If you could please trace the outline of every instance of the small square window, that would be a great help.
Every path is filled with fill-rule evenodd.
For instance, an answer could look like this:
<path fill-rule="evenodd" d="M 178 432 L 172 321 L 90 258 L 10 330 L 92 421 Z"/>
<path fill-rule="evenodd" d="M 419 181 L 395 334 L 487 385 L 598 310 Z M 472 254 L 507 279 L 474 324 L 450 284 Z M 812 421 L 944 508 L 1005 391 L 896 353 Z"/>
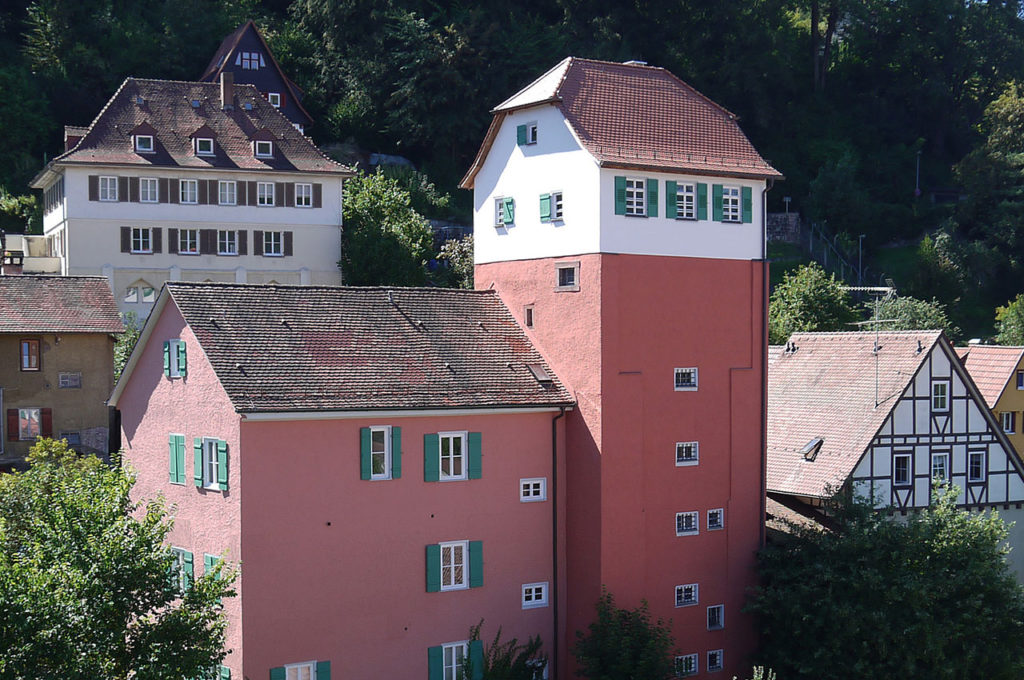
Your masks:
<path fill-rule="evenodd" d="M 118 178 L 114 176 L 102 176 L 98 178 L 99 184 L 98 188 L 99 192 L 98 197 L 100 201 L 119 201 L 118 186 Z"/>
<path fill-rule="evenodd" d="M 60 389 L 79 389 L 82 385 L 82 376 L 81 372 L 60 372 L 59 375 L 58 385 Z"/>
<path fill-rule="evenodd" d="M 20 371 L 40 371 L 40 340 L 36 339 L 24 339 L 20 341 Z"/>
<path fill-rule="evenodd" d="M 131 252 L 139 254 L 148 254 L 152 253 L 152 236 L 150 228 L 133 227 L 131 230 Z"/>
<path fill-rule="evenodd" d="M 676 184 L 676 218 L 692 220 L 697 218 L 696 201 L 696 185 L 692 183 L 686 183 L 680 182 Z"/>
<path fill-rule="evenodd" d="M 720 508 L 715 509 L 711 509 L 707 511 L 707 530 L 718 530 L 724 528 L 724 509 Z"/>
<path fill-rule="evenodd" d="M 522 609 L 528 609 L 548 606 L 548 582 L 535 583 L 524 584 L 521 591 L 522 605 Z"/>
<path fill-rule="evenodd" d="M 139 201 L 145 203 L 155 203 L 159 201 L 159 186 L 157 178 L 139 178 Z"/>
<path fill-rule="evenodd" d="M 686 368 L 675 368 L 674 375 L 674 389 L 677 391 L 696 391 L 698 388 L 698 369 L 695 367 L 688 367 Z"/>
<path fill-rule="evenodd" d="M 699 533 L 699 513 L 695 511 L 684 512 L 676 513 L 676 536 L 695 535 Z"/>
<path fill-rule="evenodd" d="M 22 408 L 18 410 L 19 424 L 19 440 L 24 441 L 29 441 L 34 440 L 41 435 L 41 417 L 42 409 L 38 408 Z"/>
<path fill-rule="evenodd" d="M 196 155 L 205 156 L 210 156 L 214 155 L 214 142 L 212 138 L 195 138 L 194 142 L 195 144 L 195 151 Z"/>
<path fill-rule="evenodd" d="M 534 328 L 534 305 L 526 305 L 524 308 L 524 323 L 527 328 Z"/>
<path fill-rule="evenodd" d="M 1003 432 L 1007 434 L 1015 434 L 1015 429 L 1016 413 L 1011 411 L 1001 412 L 1001 423 Z"/>
<path fill-rule="evenodd" d="M 626 178 L 626 207 L 625 214 L 628 216 L 646 216 L 646 183 L 644 179 L 640 178 Z"/>
<path fill-rule="evenodd" d="M 949 390 L 950 382 L 947 380 L 934 380 L 931 385 L 931 403 L 932 411 L 939 412 L 945 412 L 949 410 Z"/>
<path fill-rule="evenodd" d="M 945 481 L 949 479 L 949 453 L 937 452 L 932 454 L 931 459 L 931 476 L 933 480 L 941 481 Z"/>
<path fill-rule="evenodd" d="M 155 302 L 155 296 L 156 292 L 154 288 L 149 286 L 144 286 L 140 288 L 141 294 L 141 302 L 146 303 L 150 303 Z"/>
<path fill-rule="evenodd" d="M 698 671 L 698 655 L 695 653 L 675 657 L 674 662 L 674 673 L 676 677 L 686 677 L 696 675 Z"/>
<path fill-rule="evenodd" d="M 579 279 L 579 262 L 560 264 L 556 265 L 557 284 L 555 288 L 556 292 L 571 292 L 580 290 Z"/>
<path fill-rule="evenodd" d="M 281 97 L 280 93 L 274 92 L 268 92 L 267 97 L 268 101 L 273 107 L 277 108 L 281 108 Z"/>
<path fill-rule="evenodd" d="M 263 252 L 264 256 L 276 257 L 283 256 L 283 232 L 277 231 L 263 231 Z"/>
<path fill-rule="evenodd" d="M 77 451 L 81 446 L 81 433 L 78 431 L 60 431 L 59 438 L 67 441 L 67 445 L 71 448 Z"/>
<path fill-rule="evenodd" d="M 722 671 L 723 667 L 723 661 L 724 655 L 723 650 L 720 649 L 716 650 L 707 651 L 706 670 L 708 672 Z"/>
<path fill-rule="evenodd" d="M 257 140 L 254 143 L 254 153 L 256 157 L 265 158 L 273 156 L 273 141 Z"/>
<path fill-rule="evenodd" d="M 675 588 L 675 607 L 682 607 L 694 605 L 699 602 L 699 587 L 697 583 L 690 584 L 678 585 Z"/>
<path fill-rule="evenodd" d="M 240 65 L 243 70 L 257 70 L 265 64 L 260 52 L 241 52 L 239 57 L 236 60 L 236 65 Z"/>
<path fill-rule="evenodd" d="M 699 444 L 695 441 L 690 442 L 676 442 L 676 466 L 688 466 L 697 465 L 699 461 Z"/>
<path fill-rule="evenodd" d="M 468 554 L 469 550 L 468 541 L 440 543 L 441 575 L 441 583 L 440 587 L 442 591 L 469 588 L 469 583 L 468 573 L 469 569 Z"/>
<path fill-rule="evenodd" d="M 178 232 L 178 254 L 195 255 L 199 254 L 198 237 L 198 229 L 180 229 Z"/>
<path fill-rule="evenodd" d="M 218 255 L 237 255 L 237 232 L 233 230 L 218 230 Z"/>
<path fill-rule="evenodd" d="M 546 500 L 546 478 L 528 478 L 528 479 L 519 479 L 520 497 L 521 502 L 533 502 Z"/>
<path fill-rule="evenodd" d="M 892 478 L 894 486 L 907 486 L 911 484 L 912 480 L 912 453 L 895 453 L 893 456 L 893 463 Z"/>
<path fill-rule="evenodd" d="M 135 151 L 141 153 L 150 153 L 154 151 L 154 139 L 152 135 L 135 135 Z"/>
<path fill-rule="evenodd" d="M 707 607 L 707 630 L 718 630 L 724 628 L 724 605 L 719 604 Z"/>
<path fill-rule="evenodd" d="M 219 205 L 236 205 L 237 201 L 237 185 L 236 181 L 218 181 L 218 189 Z"/>
<path fill-rule="evenodd" d="M 275 205 L 275 186 L 273 182 L 257 182 L 257 205 L 260 206 L 266 207 Z"/>
<path fill-rule="evenodd" d="M 986 455 L 985 451 L 979 451 L 969 451 L 968 456 L 968 482 L 981 482 L 985 481 L 987 471 L 986 468 Z"/>
<path fill-rule="evenodd" d="M 722 186 L 722 222 L 741 222 L 740 199 L 741 189 L 737 186 Z"/>
<path fill-rule="evenodd" d="M 312 190 L 312 184 L 306 183 L 297 183 L 295 186 L 295 207 L 300 207 L 309 208 L 313 207 Z"/>
<path fill-rule="evenodd" d="M 180 203 L 185 204 L 194 204 L 198 203 L 198 180 L 192 179 L 184 179 L 180 181 Z"/>

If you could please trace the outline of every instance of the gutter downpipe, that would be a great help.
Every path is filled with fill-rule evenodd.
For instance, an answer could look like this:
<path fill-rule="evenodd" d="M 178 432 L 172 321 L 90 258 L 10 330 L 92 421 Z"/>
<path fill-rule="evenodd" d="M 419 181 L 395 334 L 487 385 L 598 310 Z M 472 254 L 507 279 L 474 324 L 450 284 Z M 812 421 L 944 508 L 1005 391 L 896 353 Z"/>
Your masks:
<path fill-rule="evenodd" d="M 762 408 L 760 430 L 761 438 L 760 443 L 761 465 L 761 497 L 760 501 L 761 515 L 759 526 L 759 545 L 764 548 L 766 538 L 765 518 L 766 514 L 766 475 L 767 457 L 766 453 L 767 437 L 767 393 L 768 389 L 767 380 L 768 340 L 767 336 L 768 322 L 768 290 L 769 278 L 767 254 L 767 227 L 766 194 L 774 185 L 774 179 L 768 179 L 762 194 L 762 218 L 763 226 L 762 249 L 762 289 L 761 293 L 762 305 L 761 345 L 762 373 L 761 388 Z"/>
<path fill-rule="evenodd" d="M 551 594 L 554 642 L 552 646 L 552 657 L 550 667 L 554 670 L 548 675 L 554 680 L 558 674 L 558 652 L 560 640 L 559 621 L 559 595 L 558 582 L 559 578 L 558 565 L 558 500 L 557 451 L 557 421 L 565 416 L 566 408 L 561 406 L 560 413 L 552 418 L 552 475 L 551 492 L 552 514 L 552 560 L 553 568 Z"/>

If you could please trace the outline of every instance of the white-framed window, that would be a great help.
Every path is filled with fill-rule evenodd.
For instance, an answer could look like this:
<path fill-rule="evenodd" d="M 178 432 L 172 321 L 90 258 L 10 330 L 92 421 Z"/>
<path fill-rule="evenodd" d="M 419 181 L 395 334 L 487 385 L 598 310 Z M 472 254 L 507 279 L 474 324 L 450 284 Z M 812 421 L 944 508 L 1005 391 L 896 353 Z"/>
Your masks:
<path fill-rule="evenodd" d="M 41 435 L 41 408 L 18 408 L 19 426 L 19 440 L 24 441 L 29 441 L 34 440 Z"/>
<path fill-rule="evenodd" d="M 285 673 L 285 680 L 316 680 L 316 661 L 309 661 L 299 663 L 284 665 Z"/>
<path fill-rule="evenodd" d="M 912 482 L 912 454 L 908 452 L 895 452 L 893 456 L 892 482 L 896 486 L 909 486 Z"/>
<path fill-rule="evenodd" d="M 264 256 L 283 256 L 283 232 L 277 231 L 263 231 L 263 252 Z"/>
<path fill-rule="evenodd" d="M 699 512 L 695 511 L 688 511 L 676 513 L 675 520 L 677 536 L 695 535 L 699 533 Z"/>
<path fill-rule="evenodd" d="M 707 530 L 718 530 L 724 528 L 724 508 L 717 508 L 707 510 L 707 522 L 706 526 Z"/>
<path fill-rule="evenodd" d="M 534 328 L 534 313 L 535 309 L 534 305 L 525 305 L 524 308 L 524 325 L 528 328 Z"/>
<path fill-rule="evenodd" d="M 169 364 L 169 371 L 168 376 L 172 378 L 182 377 L 183 371 L 182 361 L 178 358 L 185 352 L 180 348 L 184 345 L 184 341 L 177 339 L 168 340 Z"/>
<path fill-rule="evenodd" d="M 457 541 L 455 542 L 440 543 L 441 571 L 441 580 L 440 587 L 441 591 L 469 588 L 468 541 Z"/>
<path fill-rule="evenodd" d="M 534 502 L 546 500 L 546 478 L 525 478 L 519 480 L 520 502 Z"/>
<path fill-rule="evenodd" d="M 683 368 L 675 368 L 674 373 L 674 387 L 675 391 L 696 391 L 698 388 L 698 367 L 685 367 Z"/>
<path fill-rule="evenodd" d="M 138 287 L 134 286 L 127 287 L 125 295 L 123 299 L 124 303 L 137 303 L 139 300 L 139 294 Z"/>
<path fill-rule="evenodd" d="M 538 143 L 538 126 L 537 122 L 530 122 L 526 124 L 526 145 L 532 145 Z"/>
<path fill-rule="evenodd" d="M 1024 371 L 1017 371 L 1016 376 L 1016 390 L 1024 390 Z"/>
<path fill-rule="evenodd" d="M 268 140 L 254 140 L 254 156 L 261 158 L 273 157 L 273 142 Z"/>
<path fill-rule="evenodd" d="M 232 180 L 222 180 L 218 182 L 218 201 L 220 205 L 236 205 L 237 201 L 237 182 Z"/>
<path fill-rule="evenodd" d="M 931 384 L 931 410 L 937 412 L 945 412 L 949 410 L 949 391 L 950 381 L 946 380 L 933 380 Z"/>
<path fill-rule="evenodd" d="M 198 203 L 198 180 L 192 179 L 182 179 L 180 182 L 180 203 L 185 204 L 194 204 Z"/>
<path fill-rule="evenodd" d="M 563 210 L 564 204 L 562 191 L 555 191 L 550 194 L 550 221 L 559 221 L 563 220 Z"/>
<path fill-rule="evenodd" d="M 933 480 L 938 480 L 945 481 L 949 479 L 949 452 L 936 452 L 931 454 L 931 476 Z"/>
<path fill-rule="evenodd" d="M 99 176 L 99 192 L 98 197 L 100 201 L 119 201 L 118 186 L 118 178 L 115 176 Z"/>
<path fill-rule="evenodd" d="M 261 55 L 259 52 L 248 52 L 242 51 L 238 60 L 236 60 L 236 65 L 240 65 L 243 70 L 258 70 L 260 66 L 265 64 Z"/>
<path fill-rule="evenodd" d="M 183 591 L 189 589 L 191 585 L 191 578 L 187 566 L 187 557 L 190 557 L 190 553 L 180 548 L 171 547 L 171 553 L 173 558 L 172 569 L 173 579 L 177 582 L 177 586 Z"/>
<path fill-rule="evenodd" d="M 710 606 L 707 609 L 707 630 L 718 630 L 724 628 L 724 605 L 720 604 L 716 605 Z"/>
<path fill-rule="evenodd" d="M 268 102 L 275 108 L 281 108 L 281 97 L 280 93 L 276 92 L 267 92 L 267 98 Z"/>
<path fill-rule="evenodd" d="M 139 202 L 154 203 L 159 202 L 159 184 L 157 178 L 146 178 L 144 177 L 139 179 Z"/>
<path fill-rule="evenodd" d="M 180 229 L 178 232 L 178 254 L 195 255 L 199 254 L 198 233 L 198 229 Z"/>
<path fill-rule="evenodd" d="M 548 582 L 539 582 L 535 583 L 523 584 L 521 588 L 521 595 L 522 609 L 528 609 L 548 606 Z"/>
<path fill-rule="evenodd" d="M 467 432 L 440 432 L 439 436 L 440 452 L 440 464 L 439 468 L 441 481 L 467 479 Z"/>
<path fill-rule="evenodd" d="M 628 216 L 646 216 L 646 181 L 642 178 L 634 178 L 626 177 L 626 203 L 625 214 Z"/>
<path fill-rule="evenodd" d="M 986 452 L 982 450 L 968 451 L 968 482 L 984 482 L 987 473 L 986 464 Z"/>
<path fill-rule="evenodd" d="M 442 645 L 442 676 L 443 680 L 463 680 L 463 670 L 465 659 L 468 654 L 468 642 L 457 642 Z"/>
<path fill-rule="evenodd" d="M 154 139 L 152 135 L 134 135 L 134 147 L 136 152 L 141 153 L 152 153 L 154 150 Z"/>
<path fill-rule="evenodd" d="M 131 232 L 131 253 L 141 253 L 145 254 L 152 253 L 152 233 L 150 228 L 146 227 L 132 227 Z"/>
<path fill-rule="evenodd" d="M 237 232 L 233 230 L 218 230 L 218 255 L 237 255 Z"/>
<path fill-rule="evenodd" d="M 148 286 L 140 286 L 140 292 L 141 302 L 146 303 L 150 303 L 155 302 L 156 292 L 155 288 Z"/>
<path fill-rule="evenodd" d="M 371 479 L 391 479 L 391 426 L 371 426 L 370 431 L 370 455 Z"/>
<path fill-rule="evenodd" d="M 698 604 L 699 600 L 699 585 L 695 583 L 689 584 L 677 585 L 675 588 L 675 607 L 684 607 Z"/>
<path fill-rule="evenodd" d="M 275 186 L 273 182 L 257 182 L 257 206 L 275 206 Z"/>
<path fill-rule="evenodd" d="M 59 372 L 58 388 L 63 389 L 77 389 L 82 387 L 82 376 L 81 372 Z"/>
<path fill-rule="evenodd" d="M 1001 423 L 1003 432 L 1009 434 L 1015 433 L 1016 413 L 1012 411 L 1001 412 Z"/>
<path fill-rule="evenodd" d="M 693 183 L 678 182 L 676 185 L 676 219 L 697 219 L 696 185 Z"/>
<path fill-rule="evenodd" d="M 204 488 L 215 490 L 220 490 L 219 477 L 219 467 L 221 462 L 218 450 L 220 440 L 213 438 L 204 438 L 202 442 L 203 461 L 202 459 L 203 474 L 202 483 Z"/>
<path fill-rule="evenodd" d="M 196 155 L 201 156 L 210 156 L 214 155 L 214 140 L 211 138 L 194 138 L 194 150 Z"/>
<path fill-rule="evenodd" d="M 695 653 L 677 656 L 674 658 L 674 673 L 676 677 L 686 677 L 698 674 L 698 655 Z"/>
<path fill-rule="evenodd" d="M 295 207 L 301 207 L 310 208 L 313 206 L 312 189 L 312 184 L 306 183 L 295 183 Z"/>
<path fill-rule="evenodd" d="M 724 664 L 724 653 L 722 649 L 708 651 L 706 659 L 706 672 L 722 671 Z"/>
<path fill-rule="evenodd" d="M 722 220 L 725 222 L 741 222 L 741 188 L 737 186 L 722 186 Z"/>
<path fill-rule="evenodd" d="M 676 466 L 688 466 L 697 465 L 699 461 L 699 444 L 694 440 L 689 442 L 676 442 Z"/>
<path fill-rule="evenodd" d="M 512 226 L 515 221 L 515 202 L 513 197 L 495 197 L 494 202 L 495 210 L 494 227 L 505 227 Z"/>
<path fill-rule="evenodd" d="M 556 291 L 576 291 L 580 290 L 579 277 L 579 262 L 556 264 Z"/>

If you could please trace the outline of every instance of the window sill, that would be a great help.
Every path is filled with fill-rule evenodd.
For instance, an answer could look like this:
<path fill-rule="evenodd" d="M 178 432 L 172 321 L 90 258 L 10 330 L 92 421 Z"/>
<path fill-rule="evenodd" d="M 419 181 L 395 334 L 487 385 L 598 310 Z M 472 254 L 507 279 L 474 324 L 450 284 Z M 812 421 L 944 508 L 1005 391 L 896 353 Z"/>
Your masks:
<path fill-rule="evenodd" d="M 237 201 L 235 202 L 230 203 L 224 202 L 218 202 L 218 204 L 216 205 L 225 206 L 235 206 L 237 205 Z"/>
<path fill-rule="evenodd" d="M 687 217 L 683 216 L 683 217 L 678 216 L 674 218 L 674 219 L 678 221 L 683 221 L 694 222 L 698 221 L 698 217 Z"/>
<path fill-rule="evenodd" d="M 469 590 L 469 585 L 459 585 L 455 586 L 440 586 L 440 592 L 445 592 L 465 590 Z"/>
<path fill-rule="evenodd" d="M 688 531 L 686 532 L 677 532 L 676 535 L 678 537 L 692 536 L 699 535 L 699 531 Z"/>
<path fill-rule="evenodd" d="M 140 203 L 155 204 L 159 203 L 159 200 L 150 199 L 146 199 L 146 200 L 140 198 L 138 202 Z"/>
<path fill-rule="evenodd" d="M 724 526 L 712 526 L 714 527 L 709 527 L 708 526 L 707 531 L 720 531 L 724 529 Z"/>
<path fill-rule="evenodd" d="M 674 388 L 674 391 L 679 392 L 693 392 L 698 391 L 698 386 L 686 387 L 678 387 L 678 386 Z"/>
<path fill-rule="evenodd" d="M 461 477 L 441 477 L 437 480 L 440 482 L 449 482 L 468 481 L 468 477 L 463 476 Z"/>
<path fill-rule="evenodd" d="M 292 206 L 298 208 L 309 209 L 313 207 L 312 205 L 300 205 L 296 204 L 298 205 Z"/>
<path fill-rule="evenodd" d="M 264 252 L 262 257 L 279 258 L 280 258 L 284 257 L 283 253 L 268 253 Z"/>
<path fill-rule="evenodd" d="M 193 201 L 189 201 L 181 200 L 180 199 L 179 204 L 184 205 L 198 205 L 198 201 L 197 200 Z"/>
<path fill-rule="evenodd" d="M 154 254 L 152 250 L 147 251 L 137 250 L 133 250 L 129 252 L 131 253 L 129 254 L 136 254 L 149 255 Z"/>
<path fill-rule="evenodd" d="M 638 214 L 640 213 L 633 214 L 627 213 L 623 215 L 626 217 L 648 218 L 648 215 L 644 214 Z"/>
<path fill-rule="evenodd" d="M 177 254 L 185 256 L 197 256 L 201 254 L 197 251 L 179 251 Z"/>
<path fill-rule="evenodd" d="M 521 503 L 532 503 L 543 502 L 548 499 L 540 497 L 536 498 L 525 498 L 521 497 L 520 500 Z"/>
<path fill-rule="evenodd" d="M 277 207 L 273 204 L 258 204 L 256 207 L 262 208 L 267 207 Z"/>
<path fill-rule="evenodd" d="M 553 289 L 555 293 L 562 292 L 580 292 L 580 286 L 565 286 L 563 287 L 556 287 Z"/>
<path fill-rule="evenodd" d="M 21 367 L 20 372 L 40 372 L 40 368 L 22 368 Z"/>
<path fill-rule="evenodd" d="M 694 601 L 692 602 L 688 602 L 680 604 L 676 604 L 674 608 L 683 608 L 695 606 L 700 603 L 696 602 L 698 601 Z"/>
<path fill-rule="evenodd" d="M 683 467 L 696 466 L 699 464 L 699 460 L 685 460 L 681 461 L 677 460 L 675 464 L 678 467 Z"/>
<path fill-rule="evenodd" d="M 99 198 L 98 201 L 101 202 L 118 202 L 118 198 Z"/>
<path fill-rule="evenodd" d="M 526 603 L 522 604 L 522 609 L 525 610 L 544 608 L 548 607 L 550 605 L 546 602 L 540 602 L 538 603 Z"/>
<path fill-rule="evenodd" d="M 391 481 L 392 477 L 389 475 L 385 476 L 371 476 L 370 480 L 367 481 Z"/>

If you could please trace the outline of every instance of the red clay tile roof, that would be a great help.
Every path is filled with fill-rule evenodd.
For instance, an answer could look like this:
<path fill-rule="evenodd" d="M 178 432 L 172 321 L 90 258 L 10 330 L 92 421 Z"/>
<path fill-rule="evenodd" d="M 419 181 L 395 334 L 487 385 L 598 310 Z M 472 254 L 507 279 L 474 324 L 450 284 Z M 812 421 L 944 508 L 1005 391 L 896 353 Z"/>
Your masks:
<path fill-rule="evenodd" d="M 992 345 L 972 345 L 965 347 L 957 347 L 956 351 L 981 393 L 990 409 L 995 407 L 997 401 L 1014 376 L 1024 353 L 1024 347 L 1016 347 Z"/>
<path fill-rule="evenodd" d="M 796 352 L 782 353 L 769 363 L 768 390 L 767 490 L 795 495 L 824 497 L 829 486 L 838 488 L 849 476 L 921 365 L 939 341 L 949 345 L 939 331 L 890 331 L 877 334 L 881 348 L 876 356 L 873 352 L 876 336 L 874 332 L 826 333 L 796 333 L 789 340 L 797 346 Z M 800 450 L 817 436 L 824 440 L 814 461 L 806 461 Z M 876 358 L 878 381 L 876 405 Z"/>
<path fill-rule="evenodd" d="M 0 333 L 120 333 L 124 330 L 107 278 L 99 276 L 0 276 Z"/>
<path fill-rule="evenodd" d="M 569 57 L 495 109 L 496 120 L 513 110 L 550 102 L 560 109 L 586 149 L 603 165 L 673 172 L 682 171 L 711 175 L 762 178 L 782 178 L 781 174 L 759 155 L 737 124 L 736 116 L 706 97 L 665 69 L 643 65 L 608 62 Z M 470 188 L 493 139 L 490 131 L 461 187 Z"/>
<path fill-rule="evenodd" d="M 443 289 L 258 285 L 167 282 L 166 289 L 192 329 L 236 409 L 241 412 L 390 409 L 429 409 L 562 406 L 574 401 L 494 292 Z M 541 364 L 554 380 L 541 384 L 527 368 L 529 364 Z"/>
<path fill-rule="evenodd" d="M 352 175 L 351 170 L 326 157 L 308 138 L 299 133 L 282 113 L 267 102 L 252 85 L 234 84 L 233 109 L 225 110 L 221 107 L 219 83 L 148 80 L 127 78 L 93 121 L 84 137 L 69 151 L 57 157 L 32 182 L 32 186 L 41 187 L 40 181 L 53 164 L 108 164 L 147 167 L 213 168 L 284 172 L 292 171 Z M 215 132 L 215 155 L 211 157 L 196 156 L 191 135 L 204 124 Z M 142 125 L 150 125 L 155 131 L 155 153 L 137 154 L 133 149 L 132 130 Z M 273 158 L 254 158 L 252 141 L 256 135 L 269 133 L 275 140 Z M 193 101 L 199 101 L 199 107 L 192 107 Z"/>

